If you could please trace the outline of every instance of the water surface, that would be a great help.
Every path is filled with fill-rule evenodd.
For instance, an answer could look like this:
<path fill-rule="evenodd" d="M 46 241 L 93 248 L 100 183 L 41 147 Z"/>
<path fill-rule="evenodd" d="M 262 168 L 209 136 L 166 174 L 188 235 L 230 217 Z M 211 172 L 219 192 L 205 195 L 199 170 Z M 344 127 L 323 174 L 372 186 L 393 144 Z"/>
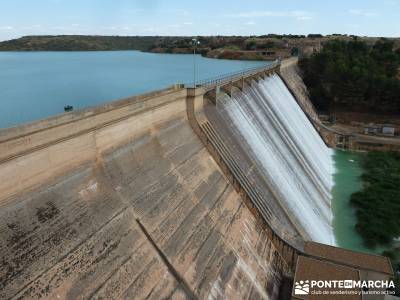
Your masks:
<path fill-rule="evenodd" d="M 193 83 L 193 55 L 156 54 L 133 51 L 111 51 L 109 52 L 0 52 L 0 128 L 8 127 L 18 124 L 40 119 L 63 112 L 64 105 L 72 105 L 77 109 L 95 105 L 116 99 L 164 88 L 175 83 Z M 210 59 L 196 56 L 198 80 L 262 65 L 266 62 L 239 61 Z"/>
<path fill-rule="evenodd" d="M 361 160 L 364 154 L 352 152 L 336 150 L 334 155 L 335 169 L 334 180 L 335 184 L 332 191 L 332 209 L 334 217 L 333 222 L 334 231 L 337 245 L 341 247 L 357 251 L 366 252 L 373 252 L 365 246 L 361 237 L 356 230 L 355 227 L 357 220 L 354 207 L 350 206 L 350 199 L 352 194 L 362 189 L 362 182 L 361 177 L 362 173 Z"/>

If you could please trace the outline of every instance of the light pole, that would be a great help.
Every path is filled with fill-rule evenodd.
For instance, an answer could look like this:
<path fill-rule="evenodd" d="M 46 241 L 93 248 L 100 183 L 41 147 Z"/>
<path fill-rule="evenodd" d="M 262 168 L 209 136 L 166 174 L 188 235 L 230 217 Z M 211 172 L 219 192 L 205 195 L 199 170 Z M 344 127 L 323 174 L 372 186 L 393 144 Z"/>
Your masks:
<path fill-rule="evenodd" d="M 201 43 L 195 38 L 192 39 L 193 53 L 193 88 L 196 88 L 196 47 Z"/>

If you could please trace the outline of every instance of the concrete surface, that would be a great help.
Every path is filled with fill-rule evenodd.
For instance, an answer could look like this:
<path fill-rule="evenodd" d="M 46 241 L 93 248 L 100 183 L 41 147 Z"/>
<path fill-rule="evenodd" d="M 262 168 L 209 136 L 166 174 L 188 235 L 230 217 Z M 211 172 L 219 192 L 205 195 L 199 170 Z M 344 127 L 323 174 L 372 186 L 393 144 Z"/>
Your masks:
<path fill-rule="evenodd" d="M 0 131 L 0 191 L 0 206 L 9 198 L 19 193 L 31 190 L 88 162 L 95 162 L 101 158 L 103 152 L 116 148 L 120 145 L 134 139 L 151 126 L 159 124 L 186 112 L 186 89 L 170 89 L 139 97 L 135 97 L 87 110 L 74 112 L 63 116 L 55 117 L 19 127 Z M 72 120 L 67 121 L 67 117 Z"/>
<path fill-rule="evenodd" d="M 171 114 L 171 119 L 144 124 L 139 131 L 127 133 L 126 143 L 115 147 L 105 147 L 92 159 L 27 192 L 21 191 L 3 200 L 0 212 L 0 299 L 7 299 L 184 299 L 188 298 L 275 299 L 277 295 L 284 267 L 280 257 L 252 215 L 194 134 L 184 114 Z M 118 137 L 119 131 L 127 125 L 121 123 L 119 127 L 106 127 L 110 137 Z M 81 156 L 80 149 L 76 149 L 74 157 Z"/>

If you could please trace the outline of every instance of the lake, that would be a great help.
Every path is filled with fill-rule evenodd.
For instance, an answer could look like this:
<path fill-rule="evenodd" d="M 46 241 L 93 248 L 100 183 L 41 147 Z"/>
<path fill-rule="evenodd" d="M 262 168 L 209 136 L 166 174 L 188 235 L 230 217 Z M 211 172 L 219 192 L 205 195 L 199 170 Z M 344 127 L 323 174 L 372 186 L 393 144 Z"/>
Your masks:
<path fill-rule="evenodd" d="M 96 105 L 113 100 L 164 88 L 175 83 L 193 83 L 193 55 L 188 55 L 144 53 L 136 51 L 112 51 L 108 52 L 0 52 L 0 129 L 62 113 L 65 105 L 71 105 L 78 109 Z M 196 77 L 200 80 L 263 65 L 266 62 L 239 61 L 210 59 L 196 55 L 196 62 L 197 68 Z"/>

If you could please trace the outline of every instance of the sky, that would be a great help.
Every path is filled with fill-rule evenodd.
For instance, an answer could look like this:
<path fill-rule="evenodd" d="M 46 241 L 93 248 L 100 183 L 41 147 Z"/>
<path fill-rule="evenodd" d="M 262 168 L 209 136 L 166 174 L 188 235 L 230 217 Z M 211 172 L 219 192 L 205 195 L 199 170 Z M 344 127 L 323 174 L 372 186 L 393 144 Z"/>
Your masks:
<path fill-rule="evenodd" d="M 330 34 L 335 33 L 373 36 L 400 37 L 400 0 L 294 0 L 146 0 L 0 0 L 0 41 L 30 35 L 74 34 L 119 35 L 225 35 L 259 35 L 271 33 L 302 34 L 315 33 Z"/>

